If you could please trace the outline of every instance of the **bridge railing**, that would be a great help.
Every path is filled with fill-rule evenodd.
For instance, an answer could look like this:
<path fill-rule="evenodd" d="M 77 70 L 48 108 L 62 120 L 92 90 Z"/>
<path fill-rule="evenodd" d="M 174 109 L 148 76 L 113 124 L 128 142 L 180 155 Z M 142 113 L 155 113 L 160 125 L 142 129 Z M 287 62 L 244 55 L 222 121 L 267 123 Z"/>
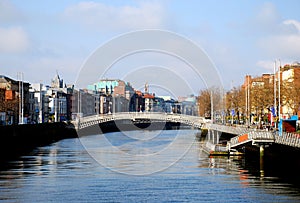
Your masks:
<path fill-rule="evenodd" d="M 241 134 L 230 139 L 230 142 L 229 142 L 231 146 L 235 146 L 239 144 L 244 143 L 251 140 L 251 141 L 258 142 L 268 142 L 272 143 L 272 142 L 293 147 L 300 148 L 300 137 L 296 135 L 293 133 L 287 133 L 283 132 L 282 135 L 278 135 L 273 132 L 267 131 L 254 131 L 242 134 Z"/>
<path fill-rule="evenodd" d="M 101 115 L 95 115 L 84 117 L 82 117 L 74 123 L 79 129 L 91 126 L 99 123 L 117 120 L 128 119 L 145 119 L 184 123 L 198 128 L 202 128 L 204 123 L 206 128 L 223 132 L 238 135 L 230 140 L 230 145 L 235 145 L 241 142 L 241 136 L 247 134 L 247 140 L 275 140 L 275 143 L 296 147 L 300 148 L 300 138 L 294 134 L 290 133 L 285 133 L 283 132 L 281 136 L 273 134 L 273 132 L 260 130 L 251 128 L 237 126 L 235 127 L 209 123 L 205 118 L 201 117 L 187 115 L 181 114 L 171 114 L 159 112 L 118 112 L 120 113 Z"/>
<path fill-rule="evenodd" d="M 275 137 L 273 133 L 272 132 L 264 131 L 260 131 L 256 132 L 250 132 L 249 134 L 249 138 L 255 140 L 275 140 Z"/>
<path fill-rule="evenodd" d="M 253 131 L 240 135 L 236 136 L 230 139 L 229 143 L 231 147 L 237 146 L 248 142 L 251 141 L 254 143 L 256 142 L 265 143 L 272 143 L 274 142 L 276 138 L 274 134 L 272 132 L 264 131 L 256 131 L 258 132 Z"/>
<path fill-rule="evenodd" d="M 295 147 L 300 148 L 300 140 L 299 136 L 298 136 L 293 133 L 287 133 L 283 132 L 281 136 L 277 135 L 276 136 L 275 143 L 287 145 L 293 147 Z"/>
<path fill-rule="evenodd" d="M 253 129 L 251 129 L 243 127 L 238 127 L 238 126 L 236 127 L 223 125 L 217 124 L 216 124 L 209 123 L 205 124 L 205 127 L 209 129 L 220 131 L 226 133 L 238 135 L 244 134 L 248 132 L 253 131 Z"/>
<path fill-rule="evenodd" d="M 194 126 L 194 127 L 201 128 L 204 123 L 206 122 L 204 118 L 200 117 L 181 114 L 171 114 L 159 112 L 119 112 L 119 113 L 100 115 L 95 115 L 78 118 L 80 119 L 75 122 L 72 122 L 77 126 L 79 126 L 76 128 L 80 129 L 91 126 L 96 124 L 110 121 L 123 120 L 130 119 L 134 121 L 134 120 L 143 119 L 148 119 L 154 121 L 156 120 L 170 122 L 178 122 L 183 123 Z"/>

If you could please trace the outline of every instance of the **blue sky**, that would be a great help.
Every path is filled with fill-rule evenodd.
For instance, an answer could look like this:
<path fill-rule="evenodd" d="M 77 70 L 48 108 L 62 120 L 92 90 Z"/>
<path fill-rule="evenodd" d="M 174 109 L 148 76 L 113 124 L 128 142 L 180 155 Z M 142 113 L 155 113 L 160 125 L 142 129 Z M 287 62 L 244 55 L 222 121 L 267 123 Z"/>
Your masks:
<path fill-rule="evenodd" d="M 0 0 L 0 73 L 16 79 L 17 72 L 24 72 L 24 79 L 32 83 L 41 82 L 48 85 L 54 76 L 57 70 L 66 83 L 75 83 L 79 72 L 88 57 L 99 47 L 111 39 L 126 32 L 147 29 L 160 29 L 174 32 L 191 40 L 204 50 L 217 68 L 223 81 L 225 88 L 229 89 L 232 83 L 236 86 L 242 83 L 246 73 L 256 76 L 273 71 L 273 63 L 275 59 L 280 59 L 283 63 L 292 63 L 300 60 L 300 1 L 296 0 L 276 1 L 242 0 L 214 1 L 170 1 L 87 1 L 67 0 L 63 1 L 13 0 Z M 119 77 L 118 72 L 111 73 L 110 77 Z"/>

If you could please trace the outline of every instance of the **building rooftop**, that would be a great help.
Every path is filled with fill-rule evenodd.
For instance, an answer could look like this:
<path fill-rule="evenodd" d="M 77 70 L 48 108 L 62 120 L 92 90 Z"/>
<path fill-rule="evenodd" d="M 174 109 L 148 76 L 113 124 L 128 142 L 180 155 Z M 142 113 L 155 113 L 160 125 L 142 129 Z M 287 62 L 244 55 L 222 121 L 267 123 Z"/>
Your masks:
<path fill-rule="evenodd" d="M 153 99 L 155 98 L 154 95 L 150 94 L 144 94 L 144 98 Z"/>

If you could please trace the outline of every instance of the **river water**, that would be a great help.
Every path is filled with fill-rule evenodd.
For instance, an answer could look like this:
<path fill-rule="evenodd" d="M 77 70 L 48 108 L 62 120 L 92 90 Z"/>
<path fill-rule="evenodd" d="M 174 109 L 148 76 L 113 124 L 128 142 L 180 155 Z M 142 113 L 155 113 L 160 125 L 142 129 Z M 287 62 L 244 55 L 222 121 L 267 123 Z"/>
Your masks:
<path fill-rule="evenodd" d="M 0 179 L 0 202 L 300 202 L 300 188 L 277 177 L 267 177 L 258 169 L 245 163 L 243 158 L 209 158 L 201 149 L 201 143 L 195 139 L 196 130 L 170 130 L 157 132 L 141 131 L 122 132 L 88 136 L 77 139 L 65 139 L 51 145 L 38 148 L 28 154 L 1 166 Z M 250 171 L 259 171 L 256 174 Z"/>

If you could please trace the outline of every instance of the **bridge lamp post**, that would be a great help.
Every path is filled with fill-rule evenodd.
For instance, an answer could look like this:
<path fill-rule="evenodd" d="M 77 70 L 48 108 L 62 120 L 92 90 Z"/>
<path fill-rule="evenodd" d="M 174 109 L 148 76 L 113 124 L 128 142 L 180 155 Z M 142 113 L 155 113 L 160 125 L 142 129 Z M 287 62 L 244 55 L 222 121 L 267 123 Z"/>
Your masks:
<path fill-rule="evenodd" d="M 58 122 L 58 95 L 54 94 L 56 95 L 53 95 L 53 99 L 54 111 L 54 122 Z"/>
<path fill-rule="evenodd" d="M 58 121 L 60 122 L 61 121 L 62 109 L 62 103 L 61 99 L 58 99 Z"/>
<path fill-rule="evenodd" d="M 278 59 L 279 63 L 278 72 L 278 84 L 279 82 L 278 87 L 278 115 L 279 121 L 280 122 L 281 118 L 281 61 L 282 60 Z M 282 124 L 283 123 L 279 123 L 280 126 L 280 135 L 282 135 Z"/>
<path fill-rule="evenodd" d="M 24 73 L 22 72 L 18 72 L 17 75 L 17 77 L 19 81 L 19 124 L 23 124 L 24 120 L 24 86 L 23 88 Z"/>
<path fill-rule="evenodd" d="M 276 115 L 276 106 L 277 108 L 276 99 L 276 59 L 274 62 L 274 80 L 273 78 L 274 82 L 274 111 Z M 277 122 L 274 121 L 274 127 L 276 130 L 277 124 Z M 274 115 L 271 116 L 274 117 Z M 278 115 L 278 112 L 277 113 Z"/>
<path fill-rule="evenodd" d="M 280 122 L 281 116 L 281 68 L 281 60 L 279 59 L 274 61 L 274 101 L 275 115 L 277 112 L 278 120 L 278 126 L 279 130 L 282 130 Z M 276 90 L 277 91 L 276 83 L 278 79 L 278 109 L 276 113 L 277 106 L 276 102 L 277 100 Z M 279 62 L 279 66 L 277 69 L 277 60 Z M 276 130 L 276 126 L 277 122 L 274 122 L 275 126 L 274 126 Z M 280 132 L 279 132 L 280 134 L 282 133 Z"/>
<path fill-rule="evenodd" d="M 111 114 L 111 107 L 112 103 L 113 102 L 109 101 L 109 108 L 108 106 L 109 110 L 108 114 Z"/>

